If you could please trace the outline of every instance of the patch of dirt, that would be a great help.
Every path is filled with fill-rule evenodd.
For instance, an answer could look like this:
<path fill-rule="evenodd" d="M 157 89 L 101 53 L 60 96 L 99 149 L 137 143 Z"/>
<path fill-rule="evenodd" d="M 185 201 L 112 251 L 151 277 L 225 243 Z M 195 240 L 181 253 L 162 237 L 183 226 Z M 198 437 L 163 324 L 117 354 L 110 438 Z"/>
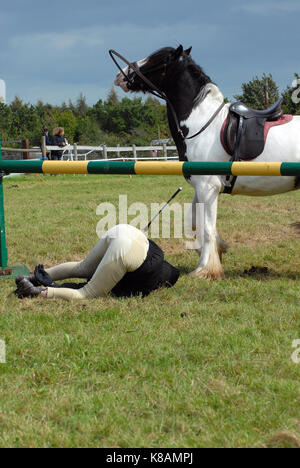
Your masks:
<path fill-rule="evenodd" d="M 185 249 L 185 241 L 183 240 L 175 240 L 175 243 L 173 240 L 165 239 L 153 239 L 154 241 L 155 242 L 159 245 L 166 255 L 173 255 L 182 253 Z"/>
<path fill-rule="evenodd" d="M 299 236 L 300 236 L 300 222 L 297 222 L 293 223 L 290 225 Z"/>
<path fill-rule="evenodd" d="M 286 431 L 284 432 L 278 433 L 276 434 L 267 442 L 266 447 L 271 448 L 300 448 L 300 440 L 299 436 L 293 433 Z"/>
<path fill-rule="evenodd" d="M 300 223 L 295 223 L 288 225 L 280 225 L 269 226 L 265 226 L 263 231 L 258 230 L 254 232 L 237 232 L 232 234 L 231 238 L 225 235 L 221 236 L 230 244 L 253 247 L 257 247 L 257 245 L 269 245 L 276 242 L 280 242 L 284 240 L 290 239 L 294 239 L 300 236 Z"/>

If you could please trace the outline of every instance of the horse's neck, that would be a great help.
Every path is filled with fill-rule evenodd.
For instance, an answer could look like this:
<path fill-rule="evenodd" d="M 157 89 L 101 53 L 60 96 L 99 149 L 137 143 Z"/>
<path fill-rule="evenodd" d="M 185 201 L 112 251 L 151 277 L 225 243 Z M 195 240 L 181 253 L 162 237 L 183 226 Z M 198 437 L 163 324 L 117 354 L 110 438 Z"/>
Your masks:
<path fill-rule="evenodd" d="M 180 120 L 181 127 L 186 127 L 188 130 L 188 137 L 198 132 L 209 120 L 224 100 L 224 96 L 223 95 L 217 86 L 212 83 L 208 85 L 201 91 L 205 97 L 203 100 L 200 100 L 199 104 L 193 107 L 188 117 L 185 119 Z"/>
<path fill-rule="evenodd" d="M 216 85 L 210 83 L 201 90 L 200 103 L 193 107 L 194 100 L 188 99 L 185 102 L 183 93 L 174 100 L 175 102 L 174 108 L 181 127 L 186 135 L 186 136 L 195 134 L 207 123 L 213 114 L 224 100 L 224 96 Z M 169 106 L 167 106 L 169 124 L 172 136 L 177 147 L 180 159 L 183 160 L 187 158 L 186 151 L 187 150 L 185 142 L 179 134 L 175 123 L 174 118 Z"/>

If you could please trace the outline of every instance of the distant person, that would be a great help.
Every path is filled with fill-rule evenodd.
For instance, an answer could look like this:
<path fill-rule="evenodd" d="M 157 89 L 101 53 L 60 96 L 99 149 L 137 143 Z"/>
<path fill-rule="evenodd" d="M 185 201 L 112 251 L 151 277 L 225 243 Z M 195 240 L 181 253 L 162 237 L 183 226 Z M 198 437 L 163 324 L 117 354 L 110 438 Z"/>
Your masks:
<path fill-rule="evenodd" d="M 49 131 L 48 128 L 44 128 L 43 131 L 43 136 L 45 136 L 45 140 L 46 146 L 52 145 L 51 144 L 51 140 L 49 135 Z"/>
<path fill-rule="evenodd" d="M 45 143 L 46 147 L 51 145 L 51 139 L 50 137 L 48 128 L 44 128 L 43 131 L 43 135 L 45 138 Z M 46 155 L 47 159 L 51 159 L 51 155 L 50 151 L 46 151 Z"/>
<path fill-rule="evenodd" d="M 56 146 L 64 148 L 66 145 L 65 133 L 64 128 L 60 127 L 57 128 L 53 130 L 53 136 L 51 140 L 51 146 Z M 63 153 L 63 151 L 57 150 L 53 150 L 55 151 L 51 151 L 51 160 L 61 160 Z"/>

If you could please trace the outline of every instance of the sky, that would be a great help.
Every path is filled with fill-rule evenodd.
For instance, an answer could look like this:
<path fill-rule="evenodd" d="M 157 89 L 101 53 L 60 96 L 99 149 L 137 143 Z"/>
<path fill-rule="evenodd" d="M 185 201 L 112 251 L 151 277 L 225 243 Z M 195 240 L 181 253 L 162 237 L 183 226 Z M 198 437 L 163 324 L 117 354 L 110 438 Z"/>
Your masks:
<path fill-rule="evenodd" d="M 59 104 L 70 99 L 76 100 L 81 92 L 85 95 L 88 103 L 92 104 L 106 97 L 112 85 L 117 71 L 108 54 L 109 49 L 115 49 L 132 61 L 142 59 L 161 47 L 182 45 L 186 48 L 193 45 L 192 57 L 206 72 L 228 98 L 239 93 L 241 84 L 264 72 L 271 73 L 281 90 L 292 83 L 294 73 L 300 71 L 299 32 L 300 0 L 225 0 L 150 0 L 53 0 L 48 2 L 33 0 L 3 0 L 0 5 L 0 77 L 6 81 L 8 102 L 17 94 L 26 102 L 36 103 L 39 99 L 52 104 Z M 118 91 L 119 96 L 123 97 L 122 91 Z"/>

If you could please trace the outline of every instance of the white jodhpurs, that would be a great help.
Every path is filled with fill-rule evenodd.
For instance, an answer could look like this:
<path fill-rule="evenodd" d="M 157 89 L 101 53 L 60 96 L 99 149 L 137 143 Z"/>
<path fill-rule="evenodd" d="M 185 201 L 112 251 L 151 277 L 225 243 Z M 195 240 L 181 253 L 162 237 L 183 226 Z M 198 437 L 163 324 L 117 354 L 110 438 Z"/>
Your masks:
<path fill-rule="evenodd" d="M 128 225 L 118 225 L 111 229 L 104 235 L 93 249 L 83 261 L 79 262 L 70 262 L 53 267 L 46 270 L 53 281 L 57 281 L 72 278 L 84 278 L 89 280 L 87 285 L 80 289 L 76 290 L 69 288 L 54 288 L 48 287 L 47 298 L 60 298 L 68 300 L 103 297 L 109 294 L 112 289 L 117 285 L 127 272 L 132 272 L 138 269 L 145 261 L 149 248 L 149 242 L 144 233 L 132 226 Z"/>

